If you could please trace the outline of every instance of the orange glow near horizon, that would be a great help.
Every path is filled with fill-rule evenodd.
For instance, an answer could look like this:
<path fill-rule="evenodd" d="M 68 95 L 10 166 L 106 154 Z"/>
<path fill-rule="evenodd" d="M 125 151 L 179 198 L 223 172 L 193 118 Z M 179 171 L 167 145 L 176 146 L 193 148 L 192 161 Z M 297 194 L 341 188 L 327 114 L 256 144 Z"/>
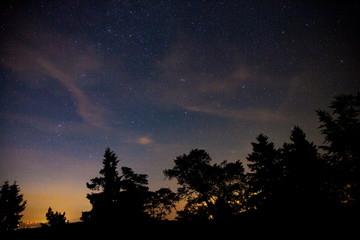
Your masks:
<path fill-rule="evenodd" d="M 63 186 L 62 188 L 59 186 L 49 185 L 51 186 L 44 186 L 37 189 L 28 190 L 23 192 L 24 196 L 24 200 L 26 200 L 27 204 L 23 214 L 22 222 L 36 222 L 40 223 L 42 222 L 46 222 L 46 214 L 49 207 L 50 207 L 55 211 L 65 212 L 66 219 L 70 222 L 75 222 L 80 221 L 81 214 L 83 211 L 87 211 L 91 209 L 91 206 L 89 202 L 86 198 L 86 188 L 81 189 L 75 188 L 71 188 L 71 186 Z"/>

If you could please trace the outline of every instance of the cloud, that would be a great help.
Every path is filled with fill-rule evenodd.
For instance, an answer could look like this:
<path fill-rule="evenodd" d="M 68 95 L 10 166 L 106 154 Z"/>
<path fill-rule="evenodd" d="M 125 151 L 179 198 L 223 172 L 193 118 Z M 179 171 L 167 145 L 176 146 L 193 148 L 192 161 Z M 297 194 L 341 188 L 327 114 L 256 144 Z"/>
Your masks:
<path fill-rule="evenodd" d="M 213 106 L 185 106 L 186 109 L 195 112 L 201 112 L 201 113 L 213 115 L 229 119 L 236 120 L 240 120 L 258 122 L 287 122 L 288 120 L 284 114 L 279 111 L 263 108 L 235 109 L 225 109 L 217 108 Z"/>
<path fill-rule="evenodd" d="M 88 97 L 83 90 L 78 87 L 75 82 L 73 77 L 62 70 L 55 64 L 49 60 L 44 58 L 39 57 L 35 59 L 39 64 L 45 70 L 44 73 L 46 73 L 51 77 L 58 80 L 65 87 L 66 87 L 71 94 L 74 100 L 77 104 L 77 112 L 79 116 L 80 116 L 87 122 L 93 126 L 100 128 L 106 128 L 106 124 L 103 117 L 105 110 L 101 107 L 91 102 Z"/>
<path fill-rule="evenodd" d="M 35 75 L 46 76 L 56 81 L 66 88 L 71 95 L 72 99 L 77 107 L 76 113 L 86 122 L 92 126 L 105 129 L 109 127 L 105 119 L 105 114 L 108 112 L 102 107 L 93 102 L 84 88 L 84 83 L 79 81 L 79 76 L 85 72 L 90 72 L 99 70 L 101 66 L 96 55 L 88 51 L 83 51 L 89 47 L 84 42 L 81 47 L 58 36 L 49 38 L 43 37 L 51 34 L 42 33 L 36 36 L 30 34 L 22 36 L 21 44 L 16 38 L 3 42 L 1 46 L 2 56 L 0 62 L 2 66 L 22 74 L 22 76 L 32 76 L 29 81 L 33 81 Z"/>
<path fill-rule="evenodd" d="M 183 41 L 187 44 L 177 44 L 169 51 L 157 65 L 162 79 L 148 83 L 147 90 L 148 97 L 159 104 L 168 107 L 180 107 L 187 110 L 206 114 L 233 120 L 257 121 L 262 122 L 286 122 L 287 120 L 283 114 L 279 112 L 276 103 L 281 98 L 278 96 L 269 96 L 269 90 L 272 92 L 282 87 L 279 82 L 274 80 L 271 76 L 265 75 L 260 76 L 254 68 L 245 63 L 238 55 L 238 50 L 224 44 L 214 44 L 206 43 L 198 50 L 195 43 L 191 39 L 188 41 Z"/>
<path fill-rule="evenodd" d="M 151 138 L 147 136 L 143 136 L 143 137 L 138 138 L 137 143 L 143 145 L 147 145 L 153 143 L 153 139 L 151 139 Z"/>

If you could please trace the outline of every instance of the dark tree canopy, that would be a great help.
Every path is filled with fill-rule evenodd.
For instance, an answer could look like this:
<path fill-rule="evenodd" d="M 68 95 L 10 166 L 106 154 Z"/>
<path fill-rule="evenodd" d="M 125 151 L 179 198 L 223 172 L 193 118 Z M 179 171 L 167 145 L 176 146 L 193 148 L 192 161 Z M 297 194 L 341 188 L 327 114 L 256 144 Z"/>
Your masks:
<path fill-rule="evenodd" d="M 280 151 L 274 148 L 274 144 L 268 141 L 268 137 L 262 134 L 261 134 L 256 138 L 257 142 L 252 142 L 253 152 L 247 156 L 248 166 L 251 171 L 248 175 L 249 179 L 249 190 L 251 194 L 249 201 L 249 207 L 252 209 L 257 209 L 261 211 L 272 211 L 276 208 L 275 204 L 279 201 L 281 188 L 280 187 L 281 181 L 283 180 L 284 170 L 283 164 L 281 160 Z"/>
<path fill-rule="evenodd" d="M 92 210 L 88 212 L 83 212 L 82 221 L 86 222 L 110 225 L 109 224 L 139 222 L 149 221 L 151 217 L 156 219 L 160 219 L 172 211 L 170 210 L 175 207 L 175 203 L 177 199 L 174 193 L 169 189 L 161 189 L 155 192 L 149 192 L 147 174 L 138 174 L 128 167 L 121 167 L 121 176 L 117 170 L 118 160 L 116 154 L 108 148 L 105 151 L 103 162 L 103 167 L 99 172 L 101 176 L 91 179 L 87 186 L 90 190 L 97 191 L 87 195 L 87 197 L 92 205 Z"/>
<path fill-rule="evenodd" d="M 146 174 L 138 174 L 134 173 L 132 169 L 127 167 L 121 167 L 122 174 L 120 177 L 120 191 L 116 200 L 117 210 L 121 221 L 125 221 L 129 222 L 134 221 L 145 221 L 149 218 L 146 212 L 146 205 L 148 197 L 149 191 L 147 186 L 148 182 Z"/>
<path fill-rule="evenodd" d="M 245 178 L 244 169 L 241 162 L 229 163 L 225 161 L 220 164 L 210 165 L 211 159 L 208 153 L 204 150 L 194 149 L 188 155 L 184 154 L 178 157 L 174 160 L 175 166 L 171 169 L 164 170 L 164 175 L 170 179 L 176 178 L 179 184 L 178 193 L 179 198 L 186 199 L 187 203 L 184 210 L 179 213 L 179 217 L 183 219 L 201 219 L 205 220 L 213 218 L 217 221 L 222 221 L 229 217 L 238 213 L 242 210 L 242 199 L 245 189 Z"/>
<path fill-rule="evenodd" d="M 98 177 L 91 179 L 91 183 L 86 183 L 87 187 L 91 190 L 95 190 L 97 191 L 101 189 L 103 190 L 103 194 L 109 197 L 113 196 L 112 195 L 120 190 L 120 179 L 118 175 L 117 166 L 118 162 L 116 154 L 109 149 L 111 148 L 106 148 L 103 161 L 103 167 L 99 172 L 102 177 Z"/>
<path fill-rule="evenodd" d="M 122 166 L 120 175 L 117 170 L 118 161 L 116 156 L 110 149 L 106 149 L 103 162 L 104 167 L 100 171 L 101 177 L 93 178 L 87 185 L 89 189 L 98 192 L 87 195 L 94 208 L 89 212 L 83 214 L 83 219 L 102 221 L 144 221 L 151 218 L 161 220 L 176 207 L 175 203 L 180 200 L 186 201 L 184 209 L 177 212 L 177 219 L 183 221 L 206 221 L 223 222 L 238 219 L 244 216 L 262 216 L 279 217 L 285 219 L 303 218 L 309 216 L 326 218 L 330 216 L 337 217 L 360 212 L 360 141 L 358 140 L 360 132 L 360 92 L 357 96 L 347 95 L 336 96 L 330 106 L 333 112 L 317 111 L 319 117 L 321 133 L 325 136 L 325 146 L 317 147 L 314 143 L 307 139 L 306 135 L 300 127 L 294 126 L 290 135 L 290 141 L 277 148 L 269 141 L 267 136 L 260 134 L 252 144 L 253 151 L 247 156 L 249 172 L 245 172 L 241 161 L 231 162 L 211 163 L 212 159 L 205 150 L 195 149 L 174 159 L 174 167 L 162 171 L 168 179 L 176 179 L 179 186 L 176 193 L 164 188 L 154 192 L 149 191 L 147 175 L 134 173 L 132 169 Z"/>
<path fill-rule="evenodd" d="M 176 178 L 178 182 L 182 187 L 178 189 L 181 197 L 185 196 L 189 196 L 195 192 L 199 194 L 205 193 L 209 191 L 211 186 L 210 177 L 210 163 L 211 159 L 209 155 L 203 150 L 196 149 L 191 151 L 188 155 L 184 154 L 178 157 L 174 160 L 175 166 L 171 169 L 164 170 L 164 175 L 170 179 Z"/>
<path fill-rule="evenodd" d="M 103 176 L 90 179 L 91 183 L 85 183 L 90 190 L 97 191 L 96 193 L 92 193 L 87 195 L 87 197 L 92 205 L 92 210 L 89 212 L 84 212 L 82 216 L 82 220 L 86 222 L 111 222 L 115 221 L 118 217 L 117 212 L 114 210 L 117 209 L 117 202 L 118 196 L 120 189 L 120 178 L 117 171 L 117 162 L 118 164 L 117 156 L 108 147 L 105 151 L 103 162 L 103 167 L 99 173 Z"/>
<path fill-rule="evenodd" d="M 48 222 L 46 226 L 54 227 L 58 227 L 62 226 L 66 224 L 66 221 L 65 212 L 62 213 L 57 211 L 55 213 L 49 206 L 48 212 L 46 214 L 46 218 Z"/>
<path fill-rule="evenodd" d="M 21 214 L 24 210 L 27 202 L 23 200 L 23 196 L 20 192 L 18 185 L 14 181 L 13 185 L 9 185 L 7 180 L 2 186 L 0 192 L 0 230 L 15 230 L 21 222 L 22 214 Z"/>
<path fill-rule="evenodd" d="M 83 212 L 82 221 L 93 224 L 118 226 L 126 224 L 137 224 L 146 222 L 159 223 L 176 208 L 176 203 L 181 200 L 186 201 L 184 209 L 176 212 L 178 221 L 193 221 L 222 223 L 241 219 L 245 216 L 269 216 L 273 219 L 278 218 L 289 220 L 317 217 L 336 219 L 355 218 L 360 212 L 360 92 L 356 96 L 348 95 L 338 95 L 330 105 L 331 113 L 321 110 L 317 111 L 319 118 L 321 132 L 325 137 L 324 146 L 318 147 L 308 139 L 300 127 L 294 126 L 290 135 L 290 142 L 285 143 L 279 148 L 275 148 L 274 143 L 270 142 L 267 136 L 260 134 L 256 137 L 256 142 L 252 142 L 252 151 L 247 157 L 249 172 L 245 172 L 242 161 L 211 163 L 212 159 L 205 150 L 195 149 L 174 159 L 174 167 L 162 171 L 168 179 L 176 179 L 179 186 L 176 194 L 166 187 L 153 192 L 148 189 L 148 175 L 135 173 L 131 168 L 122 166 L 119 173 L 117 166 L 120 161 L 114 152 L 106 148 L 99 177 L 92 178 L 86 185 L 92 192 L 86 195 L 93 208 L 88 212 Z M 0 230 L 13 230 L 17 228 L 26 205 L 17 183 L 10 185 L 6 181 L 0 191 Z M 46 217 L 50 226 L 63 226 L 66 222 L 65 212 L 55 212 L 49 207 Z"/>
<path fill-rule="evenodd" d="M 316 111 L 319 117 L 321 133 L 324 135 L 326 145 L 321 147 L 327 152 L 325 156 L 330 166 L 329 173 L 332 176 L 327 179 L 330 188 L 331 196 L 340 206 L 340 208 L 349 208 L 353 211 L 360 212 L 360 142 L 359 138 L 360 134 L 360 91 L 355 96 L 351 95 L 342 95 L 336 96 L 330 105 L 331 113 L 323 110 Z"/>
<path fill-rule="evenodd" d="M 137 219 L 137 220 L 146 218 L 145 208 L 144 204 L 147 197 L 148 190 L 147 183 L 148 185 L 147 175 L 134 173 L 132 169 L 127 167 L 121 167 L 122 174 L 120 177 L 117 168 L 118 160 L 116 154 L 108 148 L 105 151 L 103 162 L 103 167 L 99 172 L 102 176 L 91 179 L 91 183 L 87 183 L 87 187 L 91 190 L 98 192 L 86 195 L 93 207 L 90 212 L 84 212 L 82 218 L 85 221 L 102 223 L 103 224 L 113 224 L 117 222 L 131 221 Z"/>
<path fill-rule="evenodd" d="M 149 194 L 148 203 L 147 201 L 146 208 L 148 213 L 151 217 L 155 219 L 160 220 L 164 219 L 167 215 L 171 213 L 173 209 L 176 209 L 176 204 L 179 200 L 179 198 L 176 193 L 172 192 L 169 188 L 162 188 L 158 190 Z"/>
<path fill-rule="evenodd" d="M 296 211 L 292 214 L 305 214 L 309 212 L 316 211 L 316 209 L 320 208 L 320 194 L 322 186 L 322 162 L 317 151 L 317 147 L 313 143 L 308 141 L 304 132 L 299 127 L 295 126 L 292 131 L 290 138 L 291 142 L 283 144 L 282 155 L 284 166 L 284 199 L 287 202 L 283 203 L 286 207 L 285 211 Z"/>

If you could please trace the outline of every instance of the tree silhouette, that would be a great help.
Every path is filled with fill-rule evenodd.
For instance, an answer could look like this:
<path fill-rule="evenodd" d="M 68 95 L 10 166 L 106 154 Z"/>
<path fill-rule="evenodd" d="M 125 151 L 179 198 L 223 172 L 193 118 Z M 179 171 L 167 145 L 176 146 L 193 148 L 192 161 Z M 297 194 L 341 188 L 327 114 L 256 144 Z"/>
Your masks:
<path fill-rule="evenodd" d="M 172 209 L 176 209 L 176 207 L 175 203 L 179 201 L 179 198 L 176 193 L 172 192 L 169 188 L 162 188 L 158 190 L 149 194 L 148 203 L 147 201 L 146 208 L 148 213 L 151 217 L 155 219 L 160 220 L 164 219 L 164 217 L 172 212 Z"/>
<path fill-rule="evenodd" d="M 250 192 L 249 207 L 252 209 L 256 209 L 258 213 L 265 214 L 272 212 L 279 208 L 279 203 L 281 196 L 281 188 L 284 172 L 283 162 L 281 160 L 280 151 L 274 148 L 274 144 L 268 141 L 268 137 L 262 134 L 261 134 L 256 138 L 257 142 L 252 142 L 253 152 L 247 156 L 248 166 L 251 171 L 248 173 L 249 179 L 249 188 Z"/>
<path fill-rule="evenodd" d="M 329 172 L 331 176 L 327 180 L 331 195 L 331 199 L 337 202 L 341 208 L 349 208 L 349 212 L 360 212 L 360 142 L 359 138 L 360 134 L 360 91 L 356 96 L 350 95 L 342 95 L 336 96 L 330 105 L 331 113 L 323 110 L 317 111 L 320 123 L 321 132 L 325 137 L 325 146 L 321 146 L 326 152 L 325 157 L 328 161 L 330 167 Z"/>
<path fill-rule="evenodd" d="M 118 160 L 116 154 L 108 148 L 105 151 L 103 162 L 103 167 L 99 172 L 102 176 L 91 179 L 87 186 L 91 190 L 96 192 L 86 195 L 92 205 L 92 210 L 88 212 L 83 212 L 81 219 L 85 222 L 109 225 L 109 224 L 143 222 L 150 220 L 150 217 L 160 220 L 174 208 L 177 197 L 170 189 L 161 189 L 155 192 L 149 192 L 147 174 L 138 174 L 128 167 L 122 167 L 120 176 L 117 169 Z"/>
<path fill-rule="evenodd" d="M 20 220 L 22 217 L 21 213 L 24 211 L 26 205 L 26 201 L 23 201 L 23 195 L 18 193 L 21 191 L 15 181 L 11 187 L 7 180 L 2 186 L 0 192 L 0 230 L 15 230 L 21 222 Z"/>
<path fill-rule="evenodd" d="M 285 170 L 284 175 L 285 186 L 284 193 L 284 201 L 283 205 L 285 208 L 284 210 L 295 215 L 312 213 L 315 214 L 321 207 L 323 200 L 321 192 L 323 181 L 323 176 L 322 171 L 324 165 L 317 152 L 317 148 L 313 143 L 308 141 L 304 132 L 299 127 L 295 126 L 292 131 L 290 137 L 291 143 L 284 143 L 282 150 L 282 156 Z"/>
<path fill-rule="evenodd" d="M 95 222 L 107 224 L 115 221 L 118 217 L 117 205 L 118 201 L 118 197 L 120 190 L 120 177 L 118 176 L 117 167 L 118 162 L 117 157 L 114 152 L 111 151 L 110 148 L 106 148 L 103 161 L 103 167 L 99 173 L 103 176 L 90 179 L 91 183 L 86 183 L 87 187 L 91 190 L 96 191 L 102 190 L 102 192 L 87 194 L 87 197 L 92 205 L 92 210 L 89 212 L 83 212 L 82 219 L 85 222 Z"/>
<path fill-rule="evenodd" d="M 148 219 L 148 216 L 145 210 L 146 210 L 145 203 L 146 205 L 149 193 L 149 190 L 147 186 L 148 182 L 146 174 L 138 174 L 134 173 L 132 169 L 127 167 L 121 167 L 122 173 L 120 184 L 121 190 L 118 195 L 116 203 L 122 221 L 126 220 L 128 222 L 140 221 L 144 221 Z"/>
<path fill-rule="evenodd" d="M 164 170 L 164 175 L 170 179 L 176 178 L 179 184 L 178 193 L 179 198 L 186 199 L 187 203 L 184 210 L 179 212 L 179 217 L 183 219 L 200 219 L 204 220 L 212 218 L 217 221 L 223 221 L 227 219 L 231 216 L 240 212 L 242 208 L 243 201 L 242 200 L 245 190 L 245 178 L 244 169 L 241 162 L 229 163 L 225 161 L 220 164 L 210 165 L 211 158 L 205 150 L 193 149 L 188 155 L 184 154 L 178 157 L 174 160 L 175 166 L 171 169 Z"/>
<path fill-rule="evenodd" d="M 48 223 L 43 225 L 43 227 L 49 226 L 52 227 L 58 227 L 62 226 L 66 224 L 66 221 L 65 212 L 63 213 L 57 211 L 55 212 L 54 213 L 50 206 L 46 214 L 46 218 L 48 222 Z"/>

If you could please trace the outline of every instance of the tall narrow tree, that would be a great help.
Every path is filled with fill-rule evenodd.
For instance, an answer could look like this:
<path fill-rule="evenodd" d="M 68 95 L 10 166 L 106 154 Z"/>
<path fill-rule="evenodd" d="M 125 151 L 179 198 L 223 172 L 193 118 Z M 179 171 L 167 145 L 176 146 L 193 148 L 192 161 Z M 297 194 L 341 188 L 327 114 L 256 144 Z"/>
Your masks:
<path fill-rule="evenodd" d="M 106 148 L 103 161 L 103 167 L 99 172 L 102 176 L 91 179 L 90 183 L 86 183 L 88 188 L 93 191 L 98 191 L 86 195 L 92 205 L 92 210 L 89 212 L 84 212 L 81 218 L 85 221 L 93 221 L 107 223 L 105 222 L 113 221 L 117 218 L 115 210 L 118 197 L 118 193 L 120 192 L 120 178 L 118 175 L 117 167 L 118 161 L 116 154 L 108 148 Z"/>
<path fill-rule="evenodd" d="M 15 181 L 13 185 L 9 185 L 7 180 L 2 186 L 0 192 L 0 230 L 15 230 L 21 222 L 22 214 L 21 214 L 24 210 L 27 202 L 23 200 L 23 194 L 20 194 L 20 190 Z"/>
<path fill-rule="evenodd" d="M 257 142 L 251 143 L 253 147 L 253 152 L 247 156 L 247 160 L 249 161 L 248 166 L 251 171 L 248 175 L 249 177 L 250 198 L 249 203 L 251 209 L 256 209 L 258 213 L 265 214 L 271 211 L 276 211 L 281 197 L 281 181 L 283 177 L 284 170 L 280 156 L 279 151 L 274 148 L 274 144 L 268 141 L 268 137 L 262 134 L 261 134 L 256 138 Z"/>
<path fill-rule="evenodd" d="M 284 196 L 286 211 L 292 211 L 294 215 L 310 213 L 315 214 L 320 209 L 323 201 L 321 191 L 323 180 L 323 163 L 318 154 L 317 148 L 313 142 L 309 142 L 301 128 L 295 126 L 292 131 L 290 137 L 291 143 L 285 143 L 282 150 L 282 156 L 285 167 L 285 183 Z"/>
<path fill-rule="evenodd" d="M 360 91 L 355 95 L 342 95 L 336 96 L 330 105 L 331 113 L 322 110 L 316 111 L 319 117 L 321 133 L 325 136 L 325 146 L 321 146 L 326 152 L 326 158 L 331 166 L 330 171 L 332 177 L 327 179 L 331 194 L 332 199 L 336 200 L 340 208 L 348 208 L 350 212 L 360 212 L 360 142 L 359 138 L 360 134 Z"/>

